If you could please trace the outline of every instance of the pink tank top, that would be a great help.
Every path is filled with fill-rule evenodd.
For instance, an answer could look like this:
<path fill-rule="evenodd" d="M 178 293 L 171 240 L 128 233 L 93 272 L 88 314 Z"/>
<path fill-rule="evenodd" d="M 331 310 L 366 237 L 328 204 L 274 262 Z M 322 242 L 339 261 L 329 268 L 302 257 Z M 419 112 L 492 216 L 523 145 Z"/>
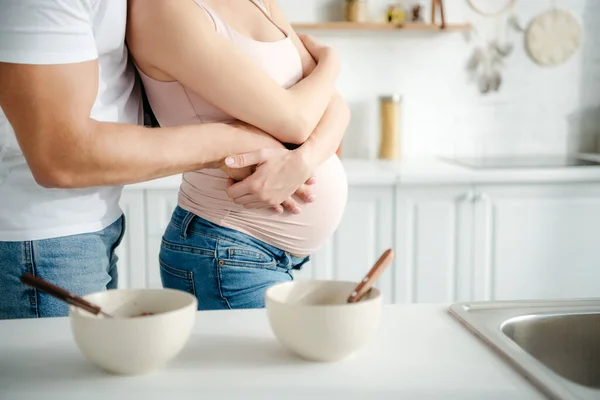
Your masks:
<path fill-rule="evenodd" d="M 233 202 L 226 194 L 228 176 L 221 170 L 208 169 L 184 174 L 179 194 L 179 206 L 215 224 L 242 232 L 297 256 L 309 255 L 318 249 L 332 235 L 339 224 L 345 207 L 347 196 L 347 182 L 345 173 L 338 156 L 334 155 L 317 169 L 315 175 L 318 182 L 312 187 L 317 199 L 313 204 L 301 204 L 302 214 L 296 215 L 289 213 L 277 214 L 270 210 L 247 210 Z M 288 34 L 275 23 L 259 0 L 251 0 L 275 26 L 285 34 L 286 38 L 273 42 L 260 42 L 243 35 L 229 26 L 202 0 L 194 0 L 212 18 L 217 33 L 228 39 L 259 64 L 268 75 L 286 89 L 292 86 L 302 79 L 302 65 L 300 57 Z M 162 127 L 212 122 L 231 122 L 233 118 L 178 82 L 163 82 L 151 78 L 139 70 L 150 103 L 156 117 Z"/>

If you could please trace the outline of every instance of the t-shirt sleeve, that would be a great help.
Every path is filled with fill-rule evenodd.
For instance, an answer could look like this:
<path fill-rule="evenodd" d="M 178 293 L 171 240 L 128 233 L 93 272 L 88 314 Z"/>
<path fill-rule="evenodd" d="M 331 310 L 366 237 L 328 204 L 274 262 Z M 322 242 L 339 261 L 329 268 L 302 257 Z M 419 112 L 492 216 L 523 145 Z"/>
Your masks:
<path fill-rule="evenodd" d="M 111 0 L 3 0 L 0 7 L 0 62 L 24 64 L 65 64 L 83 62 L 96 59 L 98 55 L 92 24 L 93 6 L 99 1 L 113 1 Z"/>

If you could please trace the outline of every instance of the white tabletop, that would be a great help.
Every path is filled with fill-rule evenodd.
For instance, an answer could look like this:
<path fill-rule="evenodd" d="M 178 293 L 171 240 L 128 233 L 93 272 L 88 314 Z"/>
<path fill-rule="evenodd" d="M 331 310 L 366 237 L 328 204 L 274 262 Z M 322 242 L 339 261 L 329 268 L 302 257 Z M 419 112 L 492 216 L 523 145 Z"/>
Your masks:
<path fill-rule="evenodd" d="M 256 399 L 424 399 L 498 400 L 545 399 L 534 388 L 446 313 L 446 307 L 441 305 L 386 306 L 377 339 L 352 359 L 335 364 L 321 364 L 302 361 L 284 351 L 273 336 L 263 310 L 211 312 L 198 313 L 194 335 L 180 355 L 163 370 L 141 377 L 118 377 L 105 374 L 83 359 L 71 338 L 69 320 L 65 318 L 40 320 L 0 321 L 0 400 L 51 399 Z"/>

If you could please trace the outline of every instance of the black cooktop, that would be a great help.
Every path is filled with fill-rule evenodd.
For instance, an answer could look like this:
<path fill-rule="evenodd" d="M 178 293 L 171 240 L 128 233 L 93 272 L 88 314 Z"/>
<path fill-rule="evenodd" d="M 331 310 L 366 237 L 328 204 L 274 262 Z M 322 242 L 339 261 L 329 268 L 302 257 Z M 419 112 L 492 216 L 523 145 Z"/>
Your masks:
<path fill-rule="evenodd" d="M 510 156 L 506 157 L 462 157 L 444 160 L 471 168 L 488 169 L 521 168 L 555 168 L 581 166 L 599 166 L 600 162 L 582 159 L 575 156 Z"/>

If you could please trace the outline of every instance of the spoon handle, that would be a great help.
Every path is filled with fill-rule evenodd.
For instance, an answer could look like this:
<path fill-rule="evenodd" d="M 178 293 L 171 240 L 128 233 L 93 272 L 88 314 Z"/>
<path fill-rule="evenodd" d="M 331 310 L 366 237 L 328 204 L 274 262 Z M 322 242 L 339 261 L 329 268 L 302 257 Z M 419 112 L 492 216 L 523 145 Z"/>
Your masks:
<path fill-rule="evenodd" d="M 100 313 L 106 316 L 108 314 L 103 313 L 99 307 L 88 302 L 82 298 L 71 293 L 47 281 L 28 273 L 21 275 L 20 280 L 25 284 L 31 286 L 69 304 L 85 310 L 95 315 Z"/>
<path fill-rule="evenodd" d="M 348 303 L 352 303 L 360 301 L 371 289 L 374 284 L 384 271 L 392 262 L 394 259 L 394 253 L 392 249 L 387 249 L 381 256 L 368 273 L 350 295 L 347 301 Z"/>

